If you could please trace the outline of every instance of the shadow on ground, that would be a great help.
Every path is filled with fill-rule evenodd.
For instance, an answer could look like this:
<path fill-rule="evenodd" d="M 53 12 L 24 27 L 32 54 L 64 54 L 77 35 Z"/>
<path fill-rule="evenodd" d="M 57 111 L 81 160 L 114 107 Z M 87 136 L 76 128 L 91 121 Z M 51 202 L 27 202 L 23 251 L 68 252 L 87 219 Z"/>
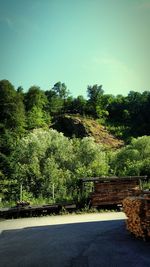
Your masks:
<path fill-rule="evenodd" d="M 139 267 L 150 267 L 150 243 L 139 240 L 136 239 L 125 230 L 125 220 L 113 220 L 111 221 L 89 222 L 82 223 L 66 224 L 48 226 L 44 226 L 5 231 L 4 230 L 0 236 L 0 267 L 16 267 L 31 266 L 36 267 L 40 266 L 59 267 L 107 267 L 132 267 L 130 266 Z"/>

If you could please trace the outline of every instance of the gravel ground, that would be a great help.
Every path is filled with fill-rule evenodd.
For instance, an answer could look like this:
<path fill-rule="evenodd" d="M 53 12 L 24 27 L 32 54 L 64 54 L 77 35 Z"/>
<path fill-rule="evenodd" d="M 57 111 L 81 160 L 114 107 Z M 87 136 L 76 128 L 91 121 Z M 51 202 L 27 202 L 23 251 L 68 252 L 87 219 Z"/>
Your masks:
<path fill-rule="evenodd" d="M 0 221 L 0 228 L 1 232 L 0 239 L 0 267 L 8 267 L 37 266 L 61 267 L 112 267 L 128 267 L 132 266 L 137 267 L 150 267 L 150 243 L 139 240 L 136 239 L 127 232 L 125 228 L 125 215 L 121 212 L 113 212 L 111 213 L 104 213 L 77 215 L 51 216 L 36 218 L 31 218 L 8 220 Z"/>

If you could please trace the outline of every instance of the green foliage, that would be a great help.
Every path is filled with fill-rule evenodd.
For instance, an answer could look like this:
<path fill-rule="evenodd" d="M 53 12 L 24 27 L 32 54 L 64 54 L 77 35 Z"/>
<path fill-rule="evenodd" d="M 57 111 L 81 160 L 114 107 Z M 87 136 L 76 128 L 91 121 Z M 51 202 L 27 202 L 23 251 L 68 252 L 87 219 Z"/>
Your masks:
<path fill-rule="evenodd" d="M 130 141 L 131 137 L 129 135 L 129 130 L 130 130 L 128 126 L 124 125 L 116 125 L 116 126 L 113 124 L 108 124 L 106 127 L 107 130 L 115 136 L 120 139 L 126 140 L 126 142 Z"/>
<path fill-rule="evenodd" d="M 32 86 L 27 93 L 25 97 L 25 101 L 27 113 L 27 126 L 28 130 L 33 130 L 31 129 L 38 128 L 48 126 L 50 123 L 51 118 L 47 111 L 48 100 L 45 94 L 39 87 L 33 86 Z"/>
<path fill-rule="evenodd" d="M 48 91 L 44 92 L 37 86 L 30 87 L 27 93 L 24 93 L 22 87 L 18 87 L 17 92 L 10 82 L 6 80 L 2 80 L 0 83 L 0 111 L 1 115 L 0 122 L 0 126 L 17 132 L 17 135 L 23 134 L 25 129 L 30 130 L 34 128 L 45 127 L 45 125 L 49 125 L 51 120 L 51 116 L 54 116 L 66 113 L 86 115 L 96 118 L 109 129 L 119 137 L 128 142 L 131 138 L 131 136 L 136 137 L 144 135 L 150 135 L 150 117 L 146 115 L 150 113 L 150 92 L 146 91 L 142 93 L 132 91 L 125 97 L 121 95 L 114 96 L 109 94 L 104 94 L 104 92 L 101 85 L 88 86 L 87 90 L 88 100 L 83 98 L 83 96 L 79 96 L 75 98 L 71 97 L 65 83 L 58 82 Z"/>
<path fill-rule="evenodd" d="M 137 137 L 140 136 L 146 135 L 150 135 L 150 117 L 146 115 L 149 114 L 150 110 L 150 92 L 146 91 L 142 93 L 131 91 L 130 91 L 127 97 L 122 96 L 118 96 L 108 105 L 107 109 L 109 113 L 109 115 L 107 118 L 107 126 L 111 125 L 113 127 L 117 128 L 122 126 L 126 128 L 126 130 L 122 132 L 122 136 L 126 141 L 130 140 L 131 136 Z"/>
<path fill-rule="evenodd" d="M 69 109 L 72 113 L 76 114 L 77 113 L 81 115 L 84 115 L 86 112 L 86 101 L 83 96 L 78 96 L 77 98 L 73 99 L 71 104 L 70 105 Z"/>
<path fill-rule="evenodd" d="M 57 200 L 68 200 L 73 198 L 77 198 L 78 190 L 78 179 L 83 176 L 106 175 L 108 172 L 108 165 L 105 151 L 100 145 L 95 144 L 93 140 L 89 138 L 85 138 L 81 140 L 75 139 L 71 140 L 54 130 L 46 130 L 38 129 L 19 140 L 13 153 L 12 152 L 11 163 L 13 171 L 13 175 L 17 180 L 19 184 L 23 184 L 24 191 L 31 193 L 36 198 L 41 196 L 52 200 L 53 197 Z M 54 187 L 55 195 L 53 196 L 53 185 Z"/>
<path fill-rule="evenodd" d="M 48 91 L 43 91 L 37 86 L 31 86 L 27 93 L 23 93 L 23 88 L 19 86 L 16 91 L 14 87 L 8 80 L 0 80 L 0 87 L 0 182 L 0 197 L 6 201 L 11 201 L 19 199 L 20 184 L 23 184 L 23 192 L 25 200 L 30 199 L 35 202 L 39 199 L 43 203 L 45 198 L 48 202 L 52 202 L 66 200 L 79 199 L 79 193 L 78 178 L 85 177 L 107 175 L 146 175 L 150 176 L 150 135 L 150 110 L 150 92 L 146 91 L 142 93 L 130 91 L 127 97 L 120 95 L 116 96 L 105 94 L 101 85 L 88 86 L 87 90 L 88 100 L 81 96 L 74 98 L 69 95 L 69 91 L 64 83 L 58 82 Z M 102 124 L 115 135 L 125 140 L 128 145 L 117 151 L 105 151 L 102 145 L 96 144 L 92 138 L 77 139 L 77 138 L 70 139 L 54 130 L 48 130 L 52 118 L 57 117 L 65 113 L 79 114 L 96 118 Z"/>
<path fill-rule="evenodd" d="M 137 138 L 133 138 L 130 144 L 116 152 L 114 154 L 112 158 L 111 167 L 113 170 L 115 175 L 148 175 L 149 177 L 150 173 L 150 136 L 144 136 Z"/>
<path fill-rule="evenodd" d="M 50 123 L 50 118 L 49 114 L 45 114 L 47 113 L 40 108 L 36 106 L 34 106 L 31 110 L 27 112 L 27 122 L 28 130 L 31 130 L 36 128 L 45 127 L 49 125 Z"/>
<path fill-rule="evenodd" d="M 23 132 L 25 125 L 25 112 L 24 107 L 23 100 L 20 95 L 20 94 L 16 92 L 13 86 L 10 82 L 6 80 L 2 80 L 1 82 L 0 80 L 0 124 L 2 128 L 2 126 L 6 129 L 12 130 L 17 132 L 19 134 L 18 135 Z"/>
<path fill-rule="evenodd" d="M 52 89 L 56 94 L 56 95 L 62 99 L 66 99 L 67 98 L 69 94 L 69 90 L 68 90 L 66 85 L 64 84 L 66 83 L 57 82 Z"/>
<path fill-rule="evenodd" d="M 0 192 L 3 196 L 4 199 L 10 199 L 11 192 L 13 192 L 15 184 L 15 180 L 11 178 L 12 170 L 11 164 L 10 160 L 11 154 L 14 150 L 18 137 L 17 137 L 15 132 L 11 132 L 10 130 L 4 129 L 0 136 L 0 174 L 1 172 L 0 179 Z"/>
<path fill-rule="evenodd" d="M 39 88 L 41 87 L 33 86 L 31 87 L 30 87 L 26 95 L 25 96 L 26 110 L 28 111 L 32 109 L 32 108 L 36 106 L 37 107 L 41 109 L 46 106 L 48 102 L 47 97 L 46 97 L 44 92 Z"/>
<path fill-rule="evenodd" d="M 64 83 L 58 82 L 57 82 L 51 90 L 50 90 L 45 93 L 47 97 L 49 102 L 48 107 L 48 109 L 51 115 L 59 114 L 63 113 L 68 105 L 67 98 L 68 100 L 69 95 L 69 91 Z"/>
<path fill-rule="evenodd" d="M 93 86 L 88 86 L 87 91 L 88 97 L 89 99 L 87 105 L 88 113 L 89 113 L 96 118 L 99 117 L 100 113 L 100 109 L 103 107 L 101 107 L 102 101 L 102 97 L 104 92 L 102 88 L 102 85 L 98 86 L 97 84 Z"/>
<path fill-rule="evenodd" d="M 150 192 L 150 182 L 143 182 L 142 186 L 143 190 L 149 190 Z"/>
<path fill-rule="evenodd" d="M 95 143 L 93 139 L 85 137 L 81 140 L 76 139 L 72 141 L 74 142 L 75 158 L 73 162 L 74 166 L 74 172 L 80 177 L 84 177 L 97 176 L 106 175 L 108 172 L 108 165 L 107 161 L 106 154 L 104 151 L 104 148 L 100 145 Z"/>

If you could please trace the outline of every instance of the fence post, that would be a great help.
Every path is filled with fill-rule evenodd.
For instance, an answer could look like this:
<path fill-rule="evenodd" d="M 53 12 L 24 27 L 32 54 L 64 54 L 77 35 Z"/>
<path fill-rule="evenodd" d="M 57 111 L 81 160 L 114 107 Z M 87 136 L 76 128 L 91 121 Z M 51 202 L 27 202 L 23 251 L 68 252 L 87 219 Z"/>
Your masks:
<path fill-rule="evenodd" d="M 22 201 L 23 197 L 23 196 L 22 183 L 20 185 L 20 203 Z"/>
<path fill-rule="evenodd" d="M 52 196 L 54 202 L 55 196 L 55 191 L 54 184 L 52 184 Z"/>

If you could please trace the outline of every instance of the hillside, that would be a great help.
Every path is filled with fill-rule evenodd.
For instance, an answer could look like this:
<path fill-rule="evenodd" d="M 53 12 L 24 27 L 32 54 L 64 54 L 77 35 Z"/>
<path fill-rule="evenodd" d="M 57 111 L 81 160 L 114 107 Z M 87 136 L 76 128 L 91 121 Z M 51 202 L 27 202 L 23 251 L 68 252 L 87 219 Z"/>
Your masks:
<path fill-rule="evenodd" d="M 70 137 L 82 138 L 85 137 L 93 137 L 95 140 L 95 142 L 100 143 L 106 146 L 106 147 L 117 148 L 118 148 L 124 145 L 123 141 L 118 139 L 111 134 L 106 130 L 104 126 L 100 125 L 98 122 L 93 119 L 75 115 L 62 115 L 64 116 L 59 116 L 55 118 L 51 127 L 55 129 L 60 132 L 63 132 L 65 136 Z"/>

